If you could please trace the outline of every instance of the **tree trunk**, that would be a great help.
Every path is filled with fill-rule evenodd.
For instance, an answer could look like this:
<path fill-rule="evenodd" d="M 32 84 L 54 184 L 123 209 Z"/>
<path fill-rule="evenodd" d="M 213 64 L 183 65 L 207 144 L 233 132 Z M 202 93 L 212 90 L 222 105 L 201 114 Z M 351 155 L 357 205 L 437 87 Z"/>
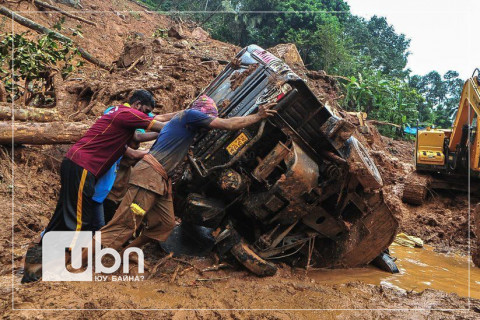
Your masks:
<path fill-rule="evenodd" d="M 33 144 L 37 145 L 54 144 L 70 144 L 75 142 L 81 138 L 83 134 L 87 131 L 90 125 L 83 123 L 78 123 L 72 122 L 68 123 L 62 122 L 38 123 L 13 123 L 13 133 L 12 130 L 12 122 L 0 122 L 0 145 L 11 145 L 13 137 L 13 144 Z"/>
<path fill-rule="evenodd" d="M 47 34 L 52 34 L 55 39 L 62 41 L 73 43 L 71 39 L 61 34 L 43 26 L 14 12 L 0 5 L 0 14 L 5 16 L 26 27 L 36 31 L 40 33 Z M 89 53 L 81 47 L 77 47 L 82 57 L 86 60 L 104 69 L 108 70 L 112 67 L 94 57 Z"/>
<path fill-rule="evenodd" d="M 6 91 L 5 87 L 3 83 L 3 82 L 4 81 L 0 82 L 0 102 L 6 102 L 7 100 L 8 95 Z"/>
<path fill-rule="evenodd" d="M 97 25 L 96 23 L 78 16 L 74 15 L 59 8 L 55 6 L 43 2 L 38 0 L 34 0 L 35 5 L 37 5 L 37 6 L 49 9 L 56 11 L 68 17 L 78 20 L 94 26 L 98 26 Z"/>
<path fill-rule="evenodd" d="M 13 112 L 15 120 L 25 121 L 46 122 L 50 122 L 58 120 L 58 116 L 55 111 L 25 107 L 21 108 L 23 109 L 13 109 Z M 0 120 L 10 120 L 12 117 L 12 106 L 4 103 L 0 103 Z"/>

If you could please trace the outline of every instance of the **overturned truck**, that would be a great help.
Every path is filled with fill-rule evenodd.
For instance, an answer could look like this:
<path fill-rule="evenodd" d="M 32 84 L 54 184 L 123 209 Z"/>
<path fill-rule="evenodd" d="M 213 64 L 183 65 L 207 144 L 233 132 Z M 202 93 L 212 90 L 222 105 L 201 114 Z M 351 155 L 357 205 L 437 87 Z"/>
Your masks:
<path fill-rule="evenodd" d="M 397 228 L 397 222 L 383 200 L 381 176 L 365 148 L 352 134 L 355 128 L 352 124 L 336 116 L 313 94 L 304 81 L 281 60 L 258 46 L 252 45 L 243 49 L 212 83 L 202 92 L 216 101 L 220 117 L 244 116 L 255 112 L 260 104 L 276 101 L 278 114 L 256 125 L 234 132 L 212 130 L 198 137 L 193 145 L 183 174 L 176 183 L 175 205 L 176 213 L 182 220 L 182 224 L 176 228 L 164 248 L 182 253 L 178 246 L 202 238 L 208 241 L 194 244 L 195 249 L 215 250 L 220 256 L 233 256 L 249 270 L 260 276 L 271 275 L 277 271 L 273 261 L 282 260 L 298 266 L 333 267 L 353 267 L 369 263 L 391 244 Z"/>

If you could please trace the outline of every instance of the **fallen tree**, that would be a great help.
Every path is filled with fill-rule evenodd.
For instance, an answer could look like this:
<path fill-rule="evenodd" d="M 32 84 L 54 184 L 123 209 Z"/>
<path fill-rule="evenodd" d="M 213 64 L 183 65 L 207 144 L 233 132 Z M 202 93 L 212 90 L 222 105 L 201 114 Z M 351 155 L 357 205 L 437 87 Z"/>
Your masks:
<path fill-rule="evenodd" d="M 0 122 L 0 145 L 11 145 L 13 140 L 13 144 L 32 144 L 36 145 L 55 144 L 70 144 L 75 142 L 80 139 L 83 134 L 87 131 L 90 125 L 84 123 L 72 122 L 26 123 L 10 122 Z"/>
<path fill-rule="evenodd" d="M 41 25 L 10 10 L 3 6 L 0 6 L 0 14 L 5 16 L 24 26 L 28 28 L 44 34 L 52 34 L 55 39 L 62 41 L 73 43 L 72 39 Z M 109 70 L 111 69 L 111 66 L 101 61 L 93 56 L 83 48 L 77 47 L 80 54 L 84 59 L 104 69 Z"/>
<path fill-rule="evenodd" d="M 50 122 L 58 120 L 58 115 L 55 111 L 49 110 L 39 109 L 27 107 L 23 107 L 22 109 L 13 109 L 13 115 L 15 120 L 25 121 L 46 122 Z M 4 103 L 0 103 L 0 120 L 8 120 L 12 119 L 12 106 Z"/>
<path fill-rule="evenodd" d="M 3 82 L 4 81 L 0 82 L 0 102 L 5 102 L 7 101 L 7 97 L 8 95 L 6 91 L 5 87 L 3 83 Z"/>
<path fill-rule="evenodd" d="M 72 14 L 61 9 L 57 7 L 44 2 L 38 0 L 34 0 L 35 5 L 48 9 L 56 11 L 66 16 L 76 20 L 81 21 L 90 25 L 96 26 L 98 25 L 94 22 L 78 16 Z"/>

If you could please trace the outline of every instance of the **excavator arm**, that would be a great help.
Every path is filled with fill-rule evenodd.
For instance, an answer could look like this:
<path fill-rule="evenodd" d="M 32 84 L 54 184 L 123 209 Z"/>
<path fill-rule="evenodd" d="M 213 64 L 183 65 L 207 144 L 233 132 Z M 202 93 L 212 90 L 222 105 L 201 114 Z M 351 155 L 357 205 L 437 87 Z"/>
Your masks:
<path fill-rule="evenodd" d="M 466 152 L 468 155 L 468 149 L 470 144 L 470 168 L 475 171 L 480 171 L 480 162 L 479 164 L 480 155 L 480 88 L 479 69 L 476 69 L 473 76 L 466 81 L 462 91 L 459 107 L 452 130 L 448 147 L 450 151 L 457 153 L 457 156 L 461 156 L 458 153 Z M 468 134 L 472 131 L 468 128 L 474 123 L 475 136 L 473 137 Z"/>

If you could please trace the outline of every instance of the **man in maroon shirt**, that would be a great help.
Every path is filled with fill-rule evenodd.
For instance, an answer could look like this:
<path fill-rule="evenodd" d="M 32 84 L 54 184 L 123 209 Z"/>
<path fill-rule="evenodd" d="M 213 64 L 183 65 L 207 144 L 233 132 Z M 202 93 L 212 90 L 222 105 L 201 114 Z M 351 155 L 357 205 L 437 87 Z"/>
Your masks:
<path fill-rule="evenodd" d="M 151 93 L 145 90 L 136 90 L 129 100 L 129 104 L 117 106 L 97 120 L 82 138 L 70 148 L 61 164 L 61 186 L 59 199 L 54 213 L 44 232 L 57 231 L 90 231 L 92 224 L 92 198 L 94 194 L 96 180 L 102 176 L 125 152 L 130 142 L 139 140 L 135 130 L 142 129 L 156 131 L 149 136 L 145 137 L 143 141 L 155 139 L 165 123 L 173 117 L 175 113 L 160 115 L 153 118 L 147 115 L 155 106 L 155 102 Z M 24 276 L 21 283 L 38 280 L 39 267 L 37 259 L 42 246 L 35 244 L 29 248 L 26 255 Z"/>

